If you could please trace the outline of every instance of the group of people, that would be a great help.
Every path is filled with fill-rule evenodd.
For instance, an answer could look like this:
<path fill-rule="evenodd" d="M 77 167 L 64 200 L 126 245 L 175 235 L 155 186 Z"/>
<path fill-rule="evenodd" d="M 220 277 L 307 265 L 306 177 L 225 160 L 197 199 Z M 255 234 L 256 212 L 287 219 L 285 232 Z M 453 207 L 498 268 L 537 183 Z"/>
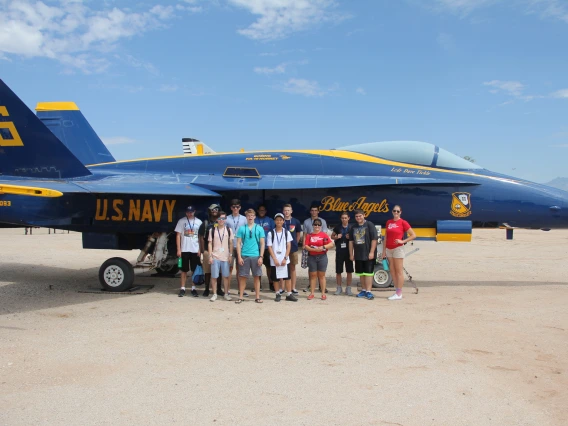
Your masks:
<path fill-rule="evenodd" d="M 285 204 L 281 212 L 270 218 L 264 205 L 258 206 L 257 211 L 249 209 L 241 216 L 241 200 L 233 199 L 230 204 L 231 214 L 222 211 L 218 204 L 211 204 L 208 209 L 208 217 L 203 222 L 195 216 L 196 210 L 193 205 L 186 208 L 186 216 L 179 220 L 175 228 L 177 249 L 177 256 L 181 258 L 181 280 L 180 297 L 187 295 L 185 287 L 189 271 L 191 276 L 198 266 L 202 266 L 205 277 L 205 289 L 202 295 L 214 301 L 221 297 L 232 301 L 230 293 L 233 270 L 237 269 L 238 293 L 235 303 L 242 303 L 249 295 L 246 290 L 247 278 L 252 275 L 256 303 L 264 303 L 260 297 L 262 268 L 264 264 L 269 287 L 275 294 L 275 301 L 280 302 L 284 295 L 286 301 L 298 302 L 297 279 L 297 264 L 307 268 L 309 275 L 308 300 L 314 299 L 317 282 L 323 300 L 327 299 L 326 271 L 328 264 L 327 252 L 335 246 L 336 250 L 336 296 L 343 293 L 342 275 L 345 268 L 346 276 L 345 295 L 352 295 L 353 272 L 359 276 L 362 290 L 356 296 L 360 298 L 373 299 L 372 284 L 377 254 L 378 233 L 373 223 L 366 221 L 363 210 L 353 210 L 355 223 L 351 225 L 349 212 L 340 213 L 341 222 L 329 235 L 326 221 L 318 216 L 319 210 L 317 206 L 310 209 L 310 217 L 302 223 L 292 216 L 293 210 L 291 204 Z M 393 218 L 386 223 L 386 241 L 379 257 L 388 259 L 396 291 L 388 300 L 402 300 L 404 244 L 417 237 L 407 221 L 401 218 L 401 209 L 396 205 L 392 210 Z M 191 295 L 195 297 L 200 296 L 192 282 Z"/>

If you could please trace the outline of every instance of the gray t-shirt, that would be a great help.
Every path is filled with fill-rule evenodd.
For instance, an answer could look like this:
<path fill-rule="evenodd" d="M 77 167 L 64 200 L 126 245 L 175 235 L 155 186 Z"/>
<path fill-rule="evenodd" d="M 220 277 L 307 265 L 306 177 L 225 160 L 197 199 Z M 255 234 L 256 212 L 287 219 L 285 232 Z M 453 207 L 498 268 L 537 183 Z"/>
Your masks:
<path fill-rule="evenodd" d="M 239 215 L 235 217 L 232 214 L 227 216 L 226 225 L 228 227 L 232 229 L 234 235 L 236 236 L 238 231 L 239 228 L 244 225 L 247 224 L 247 220 L 245 216 L 239 214 Z M 237 240 L 235 236 L 234 241 L 234 248 L 236 248 Z"/>
<path fill-rule="evenodd" d="M 303 230 L 304 234 L 313 233 L 313 223 L 314 219 L 310 218 L 306 219 L 303 224 Z M 327 233 L 328 231 L 327 225 L 326 221 L 322 218 L 316 218 L 319 219 L 322 223 L 321 231 Z"/>

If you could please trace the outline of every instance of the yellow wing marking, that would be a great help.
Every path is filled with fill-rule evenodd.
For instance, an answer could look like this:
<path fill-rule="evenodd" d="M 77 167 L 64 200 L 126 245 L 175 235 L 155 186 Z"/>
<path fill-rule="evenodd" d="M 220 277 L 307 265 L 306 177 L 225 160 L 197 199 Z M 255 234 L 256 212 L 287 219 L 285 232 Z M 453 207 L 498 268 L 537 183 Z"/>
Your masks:
<path fill-rule="evenodd" d="M 60 197 L 64 194 L 59 191 L 50 189 L 35 187 L 16 185 L 0 184 L 0 194 L 24 195 L 25 196 L 48 197 Z"/>

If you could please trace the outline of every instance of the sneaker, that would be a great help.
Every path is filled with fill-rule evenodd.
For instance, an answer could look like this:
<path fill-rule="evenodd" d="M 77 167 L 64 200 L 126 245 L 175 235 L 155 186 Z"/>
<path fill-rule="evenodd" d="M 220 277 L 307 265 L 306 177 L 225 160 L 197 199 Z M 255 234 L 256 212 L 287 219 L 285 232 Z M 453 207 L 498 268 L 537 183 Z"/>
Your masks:
<path fill-rule="evenodd" d="M 232 299 L 229 294 L 225 294 L 224 297 L 225 300 L 227 301 L 231 301 Z"/>
<path fill-rule="evenodd" d="M 292 289 L 292 294 L 294 295 L 298 295 L 299 293 L 296 289 Z"/>
<path fill-rule="evenodd" d="M 369 300 L 370 300 L 374 299 L 374 294 L 373 296 L 372 292 L 367 292 L 365 297 Z"/>
<path fill-rule="evenodd" d="M 223 297 L 225 294 L 223 290 L 218 290 L 217 294 L 218 294 L 219 297 Z"/>
<path fill-rule="evenodd" d="M 333 294 L 336 295 L 341 295 L 343 291 L 342 288 L 343 287 L 338 286 L 335 293 Z"/>
<path fill-rule="evenodd" d="M 312 300 L 314 297 L 313 293 L 312 295 L 311 293 L 307 298 L 307 300 Z"/>
<path fill-rule="evenodd" d="M 322 300 L 326 300 L 327 298 L 326 294 L 322 294 L 321 299 Z"/>
<path fill-rule="evenodd" d="M 203 297 L 207 297 L 211 294 L 210 293 L 209 289 L 205 289 L 207 290 L 204 290 L 203 295 Z M 195 297 L 197 297 L 196 295 Z"/>
<path fill-rule="evenodd" d="M 284 292 L 284 290 L 280 289 L 278 292 L 279 295 L 282 295 Z"/>
<path fill-rule="evenodd" d="M 303 289 L 303 292 L 310 292 L 310 288 L 308 287 L 307 287 Z"/>
<path fill-rule="evenodd" d="M 180 289 L 178 296 L 178 297 L 182 297 L 185 296 L 186 292 L 186 290 L 184 289 Z"/>
<path fill-rule="evenodd" d="M 210 299 L 211 303 L 212 302 L 217 300 L 217 294 L 213 294 L 213 295 Z"/>
<path fill-rule="evenodd" d="M 357 297 L 359 298 L 363 298 L 367 296 L 367 292 L 364 290 L 362 290 L 362 291 L 358 293 Z"/>
<path fill-rule="evenodd" d="M 352 296 L 353 294 L 350 286 L 348 286 L 347 288 L 346 286 L 345 294 L 348 296 Z"/>
<path fill-rule="evenodd" d="M 281 300 L 281 293 L 277 293 L 275 299 L 276 302 L 280 302 Z"/>
<path fill-rule="evenodd" d="M 196 289 L 192 289 L 191 292 L 192 296 L 194 297 L 198 297 L 198 293 Z"/>
<path fill-rule="evenodd" d="M 292 293 L 291 295 L 287 295 L 285 299 L 286 301 L 290 301 L 297 302 L 298 300 Z"/>
<path fill-rule="evenodd" d="M 403 298 L 402 295 L 399 295 L 395 293 L 395 294 L 391 295 L 393 296 L 388 297 L 388 300 L 401 300 Z"/>
<path fill-rule="evenodd" d="M 245 291 L 244 293 L 243 291 L 243 296 L 245 297 L 249 297 L 249 294 Z"/>

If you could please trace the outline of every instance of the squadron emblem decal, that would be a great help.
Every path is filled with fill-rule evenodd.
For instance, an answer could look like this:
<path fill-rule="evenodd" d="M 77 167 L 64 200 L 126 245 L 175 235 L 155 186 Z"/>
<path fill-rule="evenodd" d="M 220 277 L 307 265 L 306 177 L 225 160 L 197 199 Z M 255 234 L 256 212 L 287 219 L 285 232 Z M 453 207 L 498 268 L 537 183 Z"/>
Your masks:
<path fill-rule="evenodd" d="M 471 197 L 470 193 L 461 192 L 457 192 L 452 194 L 452 201 L 450 214 L 456 217 L 466 217 L 471 215 Z"/>

